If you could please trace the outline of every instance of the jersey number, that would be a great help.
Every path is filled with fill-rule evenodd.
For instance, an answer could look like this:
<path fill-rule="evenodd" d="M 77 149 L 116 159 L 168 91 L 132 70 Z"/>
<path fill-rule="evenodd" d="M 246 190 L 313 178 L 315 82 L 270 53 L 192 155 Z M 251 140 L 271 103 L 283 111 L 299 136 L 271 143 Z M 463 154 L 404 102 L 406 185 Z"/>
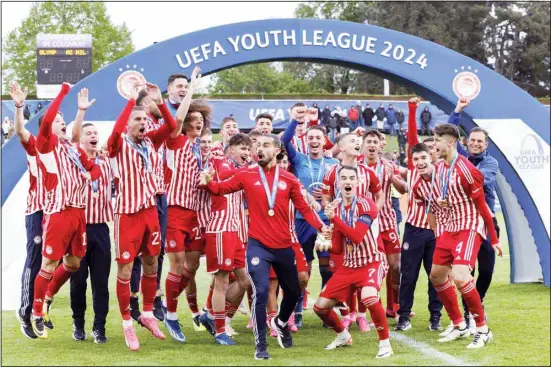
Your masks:
<path fill-rule="evenodd" d="M 87 234 L 85 231 L 82 235 L 82 246 L 85 247 L 87 246 Z"/>
<path fill-rule="evenodd" d="M 156 246 L 160 244 L 159 237 L 160 239 L 160 233 L 158 232 L 153 232 L 152 235 L 153 236 L 152 245 Z"/>
<path fill-rule="evenodd" d="M 193 228 L 194 233 L 195 231 L 195 240 L 197 240 L 201 239 L 201 232 L 199 227 L 195 227 L 196 228 Z"/>
<path fill-rule="evenodd" d="M 396 233 L 392 232 L 389 235 L 389 236 L 392 242 L 394 242 L 398 241 L 398 237 L 397 237 Z"/>
<path fill-rule="evenodd" d="M 461 242 L 457 245 L 456 250 L 456 252 L 459 254 L 461 251 L 463 244 L 463 242 Z"/>
<path fill-rule="evenodd" d="M 376 269 L 369 269 L 369 278 L 372 278 Z"/>

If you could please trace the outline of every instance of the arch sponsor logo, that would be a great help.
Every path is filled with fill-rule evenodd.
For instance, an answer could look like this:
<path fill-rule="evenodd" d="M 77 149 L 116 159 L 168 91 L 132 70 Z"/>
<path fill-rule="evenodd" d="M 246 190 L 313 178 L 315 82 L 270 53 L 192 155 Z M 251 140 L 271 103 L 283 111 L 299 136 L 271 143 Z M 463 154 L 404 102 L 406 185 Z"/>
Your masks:
<path fill-rule="evenodd" d="M 515 168 L 518 170 L 541 170 L 550 164 L 550 155 L 545 153 L 544 144 L 541 139 L 535 134 L 530 133 L 525 135 L 521 142 L 520 153 L 514 157 L 515 161 Z"/>

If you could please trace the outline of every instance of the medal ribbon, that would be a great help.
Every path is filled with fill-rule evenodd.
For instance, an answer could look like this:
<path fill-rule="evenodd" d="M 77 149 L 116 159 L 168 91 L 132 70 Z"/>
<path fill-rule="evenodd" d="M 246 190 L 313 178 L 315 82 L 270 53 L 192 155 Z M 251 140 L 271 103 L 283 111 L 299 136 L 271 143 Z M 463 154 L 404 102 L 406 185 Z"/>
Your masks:
<path fill-rule="evenodd" d="M 344 201 L 344 199 L 341 203 L 341 219 L 347 224 L 351 227 L 354 228 L 354 215 L 356 207 L 357 201 L 357 197 L 354 197 L 354 198 L 349 211 L 348 212 L 348 216 L 345 208 Z M 352 241 L 345 237 L 345 241 L 348 246 L 352 246 Z"/>
<path fill-rule="evenodd" d="M 442 199 L 445 200 L 447 196 L 448 193 L 449 183 L 453 170 L 458 158 L 459 154 L 457 152 L 451 163 L 450 164 L 448 172 L 444 181 L 444 174 L 442 171 L 440 174 L 440 184 L 442 188 Z"/>
<path fill-rule="evenodd" d="M 311 180 L 311 184 L 309 186 L 310 189 L 313 186 L 319 185 L 321 183 L 322 173 L 325 161 L 325 157 L 322 157 L 320 163 L 316 181 L 314 181 L 314 175 L 312 163 L 310 156 L 308 154 L 308 164 L 309 172 Z"/>
<path fill-rule="evenodd" d="M 205 167 L 202 162 L 202 156 L 200 150 L 199 139 L 197 139 L 195 143 L 192 144 L 192 151 L 196 158 L 198 166 L 200 171 L 202 171 Z"/>
<path fill-rule="evenodd" d="M 138 144 L 134 143 L 128 136 L 129 135 L 125 135 L 125 139 L 130 146 L 137 151 L 137 153 L 142 157 L 147 172 L 151 172 L 152 170 L 151 164 L 149 158 L 149 151 L 147 145 L 142 143 Z"/>
<path fill-rule="evenodd" d="M 258 168 L 261 180 L 267 197 L 269 207 L 270 211 L 274 209 L 277 192 L 277 190 L 279 179 L 279 166 L 276 165 L 273 183 L 271 193 L 268 184 L 265 174 L 260 166 Z"/>

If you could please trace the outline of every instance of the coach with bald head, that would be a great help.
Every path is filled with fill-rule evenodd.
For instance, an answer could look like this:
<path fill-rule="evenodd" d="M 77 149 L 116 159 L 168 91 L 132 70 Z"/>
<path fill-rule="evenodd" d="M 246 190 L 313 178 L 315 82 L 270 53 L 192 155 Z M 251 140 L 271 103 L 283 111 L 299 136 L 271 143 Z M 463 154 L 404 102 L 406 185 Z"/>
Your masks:
<path fill-rule="evenodd" d="M 459 153 L 465 156 L 484 175 L 484 192 L 485 200 L 493 215 L 494 225 L 499 238 L 500 230 L 495 215 L 495 204 L 496 196 L 495 189 L 497 172 L 499 168 L 497 160 L 491 156 L 487 150 L 488 146 L 488 132 L 478 126 L 471 130 L 467 143 L 467 151 L 458 143 L 457 148 Z M 486 293 L 490 286 L 495 265 L 495 253 L 487 238 L 482 244 L 478 256 L 478 270 L 479 274 L 476 283 L 476 287 L 483 302 Z M 465 98 L 460 98 L 458 102 L 455 110 L 450 116 L 448 122 L 458 126 L 462 111 L 468 106 L 469 100 Z M 470 327 L 474 328 L 474 321 L 466 315 L 465 319 Z M 467 314 L 465 302 L 463 302 L 465 311 Z"/>

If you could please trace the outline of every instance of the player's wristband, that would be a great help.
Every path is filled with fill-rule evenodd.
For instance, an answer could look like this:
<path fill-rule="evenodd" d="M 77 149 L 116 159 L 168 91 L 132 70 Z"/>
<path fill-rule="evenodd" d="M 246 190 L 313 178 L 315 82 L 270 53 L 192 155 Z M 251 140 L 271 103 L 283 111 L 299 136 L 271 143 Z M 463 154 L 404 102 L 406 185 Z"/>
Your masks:
<path fill-rule="evenodd" d="M 24 104 L 19 105 L 15 104 L 15 107 L 18 108 L 23 108 Z"/>

